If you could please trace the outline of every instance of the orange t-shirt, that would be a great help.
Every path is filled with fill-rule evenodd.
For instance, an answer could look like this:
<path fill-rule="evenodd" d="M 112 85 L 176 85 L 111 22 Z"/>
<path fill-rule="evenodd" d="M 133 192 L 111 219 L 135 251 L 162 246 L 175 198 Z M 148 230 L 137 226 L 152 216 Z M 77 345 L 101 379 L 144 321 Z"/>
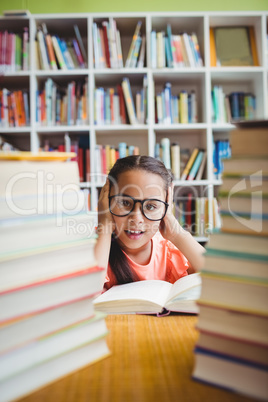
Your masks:
<path fill-rule="evenodd" d="M 152 239 L 152 249 L 150 261 L 147 265 L 139 265 L 132 260 L 125 254 L 131 267 L 140 280 L 144 280 L 155 279 L 167 281 L 173 283 L 180 278 L 187 275 L 187 270 L 190 266 L 188 261 L 178 248 L 174 246 L 171 242 L 163 238 L 159 231 Z M 107 273 L 104 285 L 104 290 L 107 290 L 118 283 L 111 269 L 110 265 L 108 265 Z"/>

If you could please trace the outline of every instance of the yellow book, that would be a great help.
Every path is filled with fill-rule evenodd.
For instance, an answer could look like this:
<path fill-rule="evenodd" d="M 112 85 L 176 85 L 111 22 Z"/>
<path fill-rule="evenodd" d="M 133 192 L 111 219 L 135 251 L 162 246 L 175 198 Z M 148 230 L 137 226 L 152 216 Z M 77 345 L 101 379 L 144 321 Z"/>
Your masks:
<path fill-rule="evenodd" d="M 188 95 L 186 91 L 182 91 L 180 92 L 179 105 L 179 113 L 180 123 L 185 124 L 189 123 L 188 122 Z"/>
<path fill-rule="evenodd" d="M 187 177 L 194 162 L 198 154 L 199 150 L 198 148 L 194 148 L 194 149 L 184 169 L 181 178 L 181 180 L 185 180 Z"/>
<path fill-rule="evenodd" d="M 110 146 L 110 169 L 112 168 L 116 161 L 116 151 L 114 146 Z"/>
<path fill-rule="evenodd" d="M 255 34 L 254 27 L 252 26 L 250 27 L 249 28 L 249 35 L 251 50 L 253 61 L 254 66 L 259 66 L 259 63 L 257 50 L 256 45 Z"/>
<path fill-rule="evenodd" d="M 215 67 L 216 67 L 217 63 L 216 50 L 215 41 L 214 32 L 213 28 L 210 28 L 210 66 Z"/>

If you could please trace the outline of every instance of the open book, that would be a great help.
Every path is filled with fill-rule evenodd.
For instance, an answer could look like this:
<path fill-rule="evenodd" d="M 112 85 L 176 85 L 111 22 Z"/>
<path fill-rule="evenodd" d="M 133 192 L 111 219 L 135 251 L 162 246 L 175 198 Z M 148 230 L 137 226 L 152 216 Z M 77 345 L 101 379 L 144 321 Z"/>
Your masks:
<path fill-rule="evenodd" d="M 201 289 L 201 278 L 199 273 L 195 273 L 178 279 L 174 284 L 160 280 L 147 280 L 114 286 L 99 296 L 94 301 L 94 306 L 96 310 L 108 313 L 164 313 L 166 310 L 176 312 L 180 312 L 197 314 L 199 311 L 196 301 L 200 297 Z"/>

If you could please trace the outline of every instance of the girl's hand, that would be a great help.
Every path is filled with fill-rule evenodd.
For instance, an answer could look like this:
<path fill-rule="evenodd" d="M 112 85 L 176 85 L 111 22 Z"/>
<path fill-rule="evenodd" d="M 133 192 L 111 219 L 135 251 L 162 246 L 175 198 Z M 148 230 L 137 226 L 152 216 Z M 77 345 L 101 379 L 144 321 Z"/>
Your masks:
<path fill-rule="evenodd" d="M 174 186 L 172 183 L 172 185 L 168 190 L 168 194 L 167 201 L 169 204 L 169 206 L 166 214 L 160 225 L 159 229 L 162 236 L 168 240 L 172 241 L 173 237 L 177 235 L 181 228 L 173 213 L 173 192 Z"/>
<path fill-rule="evenodd" d="M 108 229 L 108 233 L 112 233 L 114 228 L 114 224 L 112 216 L 109 210 L 109 198 L 110 183 L 108 178 L 107 178 L 105 183 L 101 190 L 99 197 L 98 204 L 98 231 L 101 232 L 105 229 L 105 233 L 107 233 L 107 229 Z"/>

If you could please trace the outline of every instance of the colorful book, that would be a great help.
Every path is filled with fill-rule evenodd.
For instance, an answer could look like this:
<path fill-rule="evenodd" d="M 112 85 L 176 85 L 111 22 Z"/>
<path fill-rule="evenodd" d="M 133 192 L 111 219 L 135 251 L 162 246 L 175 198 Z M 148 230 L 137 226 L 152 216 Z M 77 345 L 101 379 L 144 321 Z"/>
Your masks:
<path fill-rule="evenodd" d="M 182 173 L 181 180 L 186 180 L 186 179 L 195 160 L 198 154 L 199 150 L 198 148 L 194 148 L 188 161 Z"/>

